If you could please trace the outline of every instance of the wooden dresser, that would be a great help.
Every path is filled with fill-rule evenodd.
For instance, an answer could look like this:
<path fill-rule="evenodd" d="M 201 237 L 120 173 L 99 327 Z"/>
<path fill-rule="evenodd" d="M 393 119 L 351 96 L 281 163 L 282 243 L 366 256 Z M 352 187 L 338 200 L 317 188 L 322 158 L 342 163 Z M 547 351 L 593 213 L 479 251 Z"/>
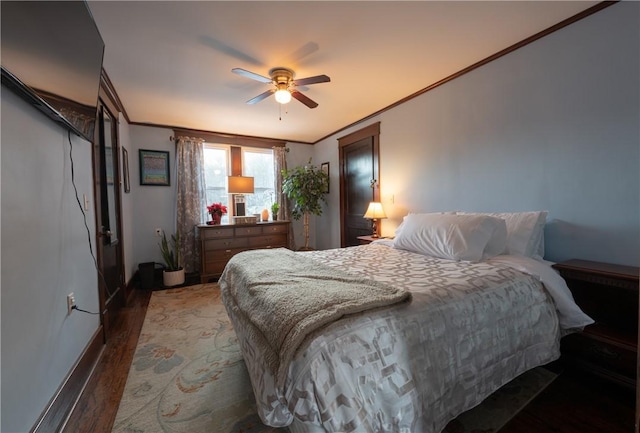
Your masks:
<path fill-rule="evenodd" d="M 636 381 L 638 333 L 638 302 L 639 268 L 581 260 L 570 260 L 553 265 L 567 282 L 576 302 L 582 310 L 595 320 L 594 324 L 585 327 L 584 332 L 569 335 L 563 338 L 561 343 L 562 359 L 569 364 L 629 387 L 635 387 Z"/>
<path fill-rule="evenodd" d="M 251 224 L 198 225 L 197 229 L 201 247 L 201 283 L 205 283 L 213 279 L 219 278 L 227 263 L 232 256 L 240 252 L 253 249 L 288 247 L 289 221 L 276 221 Z"/>

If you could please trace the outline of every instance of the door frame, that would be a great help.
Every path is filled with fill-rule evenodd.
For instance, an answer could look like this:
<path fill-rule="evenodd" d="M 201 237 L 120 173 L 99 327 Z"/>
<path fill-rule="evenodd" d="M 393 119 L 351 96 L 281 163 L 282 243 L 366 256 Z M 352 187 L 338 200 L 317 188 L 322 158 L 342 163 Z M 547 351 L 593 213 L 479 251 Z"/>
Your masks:
<path fill-rule="evenodd" d="M 345 216 L 346 217 L 346 167 L 344 159 L 344 148 L 361 140 L 368 138 L 372 138 L 373 148 L 373 178 L 374 182 L 373 195 L 373 201 L 380 201 L 380 165 L 379 148 L 380 122 L 376 122 L 359 130 L 338 138 L 339 152 L 339 174 L 340 196 L 340 235 L 341 247 L 345 247 L 346 243 Z"/>
<path fill-rule="evenodd" d="M 101 80 L 97 114 L 98 123 L 102 122 L 102 110 L 106 111 L 112 119 L 112 136 L 115 140 L 115 147 L 111 153 L 114 159 L 113 178 L 115 189 L 115 211 L 118 215 L 116 228 L 119 240 L 115 246 L 119 287 L 107 298 L 106 282 L 103 274 L 105 265 L 104 256 L 102 251 L 103 239 L 101 223 L 102 219 L 102 204 L 104 200 L 101 189 L 101 142 L 103 133 L 101 124 L 98 124 L 95 130 L 95 139 L 93 145 L 92 160 L 93 166 L 96 257 L 99 270 L 98 281 L 98 294 L 100 321 L 103 331 L 104 342 L 107 342 L 111 327 L 111 320 L 120 308 L 126 304 L 126 284 L 124 276 L 124 267 L 121 194 L 122 179 L 120 165 L 120 157 L 121 147 L 119 133 L 119 111 L 109 93 L 105 82 Z"/>

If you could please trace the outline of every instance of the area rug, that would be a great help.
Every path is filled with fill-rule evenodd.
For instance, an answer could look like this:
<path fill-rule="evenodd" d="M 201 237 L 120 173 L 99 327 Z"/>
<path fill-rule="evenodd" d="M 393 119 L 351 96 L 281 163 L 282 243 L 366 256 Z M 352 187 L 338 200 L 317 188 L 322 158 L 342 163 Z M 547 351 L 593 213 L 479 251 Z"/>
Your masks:
<path fill-rule="evenodd" d="M 112 433 L 200 433 L 253 433 L 286 432 L 287 430 L 264 426 L 257 415 L 255 403 L 247 371 L 237 344 L 237 339 L 220 298 L 219 289 L 216 284 L 205 284 L 153 292 L 148 308 L 113 428 Z M 554 374 L 542 368 L 537 368 L 523 375 L 506 385 L 478 406 L 449 423 L 445 433 L 494 433 L 501 427 L 555 378 Z"/>

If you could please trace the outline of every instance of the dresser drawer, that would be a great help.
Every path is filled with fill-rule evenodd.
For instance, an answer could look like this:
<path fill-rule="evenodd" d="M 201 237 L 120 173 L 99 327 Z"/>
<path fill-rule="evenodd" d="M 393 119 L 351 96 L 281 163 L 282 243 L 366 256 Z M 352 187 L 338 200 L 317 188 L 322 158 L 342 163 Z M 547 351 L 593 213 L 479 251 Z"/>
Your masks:
<path fill-rule="evenodd" d="M 248 238 L 250 248 L 251 247 L 273 248 L 278 247 L 285 247 L 287 243 L 287 236 L 284 234 L 275 234 L 271 235 L 265 235 L 256 237 Z"/>
<path fill-rule="evenodd" d="M 227 249 L 210 252 L 203 260 L 203 270 L 205 274 L 221 274 L 229 260 L 236 254 L 247 250 L 243 248 L 237 249 Z"/>
<path fill-rule="evenodd" d="M 223 271 L 225 267 L 228 262 L 228 260 L 217 260 L 211 262 L 205 263 L 204 268 L 204 274 L 221 274 Z"/>
<path fill-rule="evenodd" d="M 261 235 L 262 233 L 262 228 L 258 226 L 248 226 L 246 227 L 237 227 L 233 230 L 235 230 L 235 236 L 237 237 L 250 236 Z"/>
<path fill-rule="evenodd" d="M 265 234 L 286 234 L 288 231 L 288 224 L 276 224 L 272 225 L 267 225 L 262 227 L 264 235 Z"/>
<path fill-rule="evenodd" d="M 249 238 L 222 238 L 220 239 L 212 239 L 204 241 L 204 248 L 205 252 L 212 251 L 227 249 L 249 247 Z"/>
<path fill-rule="evenodd" d="M 221 226 L 218 226 L 210 228 L 201 228 L 201 235 L 202 239 L 226 238 L 230 238 L 234 236 L 233 227 Z"/>
<path fill-rule="evenodd" d="M 212 263 L 218 261 L 222 261 L 226 262 L 237 253 L 245 250 L 243 247 L 238 249 L 224 249 L 213 251 L 211 251 L 202 259 L 205 264 Z"/>
<path fill-rule="evenodd" d="M 573 359 L 579 360 L 585 366 L 600 370 L 604 372 L 608 372 L 634 380 L 636 376 L 637 360 L 637 352 L 632 348 L 628 348 L 612 343 L 593 338 L 584 333 L 569 335 L 563 338 L 561 347 L 563 356 Z"/>

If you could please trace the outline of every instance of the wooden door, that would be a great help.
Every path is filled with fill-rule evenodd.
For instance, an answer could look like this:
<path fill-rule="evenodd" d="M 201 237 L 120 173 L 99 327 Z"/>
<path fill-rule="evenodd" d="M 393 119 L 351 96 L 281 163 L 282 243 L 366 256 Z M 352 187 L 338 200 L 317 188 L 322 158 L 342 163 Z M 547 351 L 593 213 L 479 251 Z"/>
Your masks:
<path fill-rule="evenodd" d="M 340 177 L 341 211 L 341 247 L 359 245 L 358 236 L 373 234 L 371 221 L 363 218 L 365 212 L 370 201 L 379 201 L 379 122 L 339 139 Z"/>
<path fill-rule="evenodd" d="M 94 149 L 94 166 L 97 236 L 97 251 L 99 274 L 99 298 L 101 318 L 106 340 L 108 337 L 115 314 L 125 304 L 124 276 L 122 259 L 120 195 L 119 150 L 116 117 L 101 100 L 98 116 L 98 135 Z"/>

